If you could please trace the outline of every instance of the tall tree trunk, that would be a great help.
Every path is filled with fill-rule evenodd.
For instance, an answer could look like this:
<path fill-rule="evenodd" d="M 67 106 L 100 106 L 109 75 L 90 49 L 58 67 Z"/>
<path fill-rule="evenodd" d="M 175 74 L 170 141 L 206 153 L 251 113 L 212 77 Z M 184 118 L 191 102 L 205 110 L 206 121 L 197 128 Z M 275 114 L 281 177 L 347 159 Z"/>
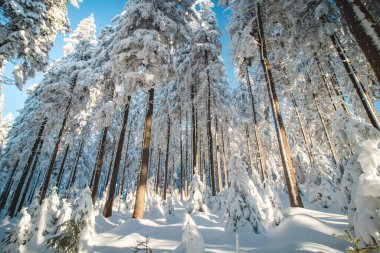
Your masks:
<path fill-rule="evenodd" d="M 188 195 L 189 177 L 188 173 L 189 171 L 189 164 L 188 153 L 189 149 L 188 132 L 188 114 L 186 110 L 186 126 L 185 137 L 186 145 L 185 162 L 185 194 L 186 198 Z"/>
<path fill-rule="evenodd" d="M 180 141 L 180 194 L 182 200 L 183 198 L 183 144 L 182 137 L 183 139 L 182 126 L 182 108 L 180 108 L 180 137 L 179 135 Z"/>
<path fill-rule="evenodd" d="M 357 77 L 356 72 L 354 68 L 351 64 L 345 51 L 334 33 L 330 38 L 334 45 L 344 66 L 357 93 L 362 103 L 368 117 L 371 123 L 374 127 L 380 131 L 380 124 L 378 119 L 372 102 L 369 96 L 364 87 Z M 380 63 L 378 66 L 380 67 Z"/>
<path fill-rule="evenodd" d="M 26 178 L 29 173 L 30 168 L 34 159 L 35 158 L 38 147 L 40 144 L 45 127 L 47 123 L 48 118 L 44 118 L 44 119 L 41 125 L 36 139 L 34 143 L 32 148 L 31 153 L 28 158 L 27 162 L 24 168 L 21 176 L 19 180 L 12 199 L 11 204 L 8 210 L 8 216 L 13 217 L 15 213 L 18 201 Z"/>
<path fill-rule="evenodd" d="M 158 149 L 158 161 L 156 171 L 156 176 L 155 189 L 155 193 L 158 194 L 158 190 L 160 181 L 160 175 L 161 159 L 161 151 L 159 146 Z"/>
<path fill-rule="evenodd" d="M 111 156 L 109 166 L 107 171 L 107 175 L 106 179 L 103 184 L 105 190 L 107 188 L 109 181 L 109 180 L 111 173 L 114 162 L 115 152 L 116 148 L 116 144 L 115 140 L 112 146 L 113 146 L 113 147 Z"/>
<path fill-rule="evenodd" d="M 29 189 L 33 176 L 34 178 L 34 173 L 36 169 L 38 161 L 43 145 L 43 139 L 41 139 L 39 147 L 34 160 L 26 185 L 25 185 L 23 193 L 18 206 L 17 211 L 16 213 L 20 212 L 24 204 L 26 196 L 29 191 Z"/>
<path fill-rule="evenodd" d="M 206 151 L 204 143 L 202 141 L 202 145 L 203 149 L 202 147 L 203 153 L 202 151 L 203 169 L 203 173 L 202 178 L 203 176 L 202 180 L 204 183 L 204 187 L 206 190 L 207 186 L 206 170 Z"/>
<path fill-rule="evenodd" d="M 302 201 L 298 190 L 295 169 L 291 155 L 290 147 L 288 141 L 284 126 L 279 103 L 275 87 L 270 65 L 268 58 L 261 14 L 260 5 L 261 4 L 257 3 L 257 15 L 258 35 L 260 50 L 261 63 L 264 71 L 265 77 L 267 83 L 268 93 L 271 104 L 274 121 L 276 130 L 280 153 L 282 161 L 287 188 L 289 196 L 290 204 L 293 207 L 303 207 Z"/>
<path fill-rule="evenodd" d="M 261 176 L 261 177 L 262 182 L 267 175 L 266 166 L 266 162 L 265 153 L 262 146 L 262 141 L 257 120 L 257 113 L 255 107 L 254 99 L 252 89 L 252 88 L 247 65 L 246 67 L 246 81 L 250 99 L 251 103 L 252 114 L 254 129 L 255 136 L 255 140 L 257 144 L 258 150 L 258 165 L 257 167 L 258 171 Z"/>
<path fill-rule="evenodd" d="M 14 166 L 12 170 L 9 178 L 7 182 L 6 186 L 5 186 L 1 196 L 0 203 L 0 212 L 3 209 L 6 203 L 6 201 L 9 195 L 9 193 L 11 189 L 12 183 L 14 179 L 14 176 L 18 166 L 19 162 L 19 160 L 17 160 L 15 165 Z"/>
<path fill-rule="evenodd" d="M 305 145 L 308 155 L 309 159 L 311 163 L 314 163 L 313 156 L 311 150 L 311 148 L 308 141 L 304 125 L 302 121 L 301 116 L 299 112 L 297 103 L 292 93 L 291 96 L 291 100 L 297 116 L 297 119 L 299 123 L 303 137 Z"/>
<path fill-rule="evenodd" d="M 108 217 L 112 215 L 112 209 L 116 187 L 117 178 L 119 173 L 119 169 L 121 158 L 124 142 L 125 137 L 125 133 L 128 121 L 129 109 L 131 97 L 129 95 L 127 103 L 124 108 L 124 112 L 122 126 L 121 131 L 119 136 L 119 140 L 116 153 L 115 158 L 112 174 L 110 185 L 108 192 L 108 194 L 103 211 L 103 216 L 107 218 Z"/>
<path fill-rule="evenodd" d="M 124 160 L 123 169 L 119 184 L 119 193 L 118 191 L 119 200 L 121 200 L 121 196 L 123 192 L 124 187 L 125 177 L 126 167 L 128 159 L 129 146 L 131 135 L 131 130 L 129 130 L 128 133 L 128 138 L 126 147 L 126 151 Z"/>
<path fill-rule="evenodd" d="M 170 191 L 171 195 L 172 195 L 174 191 L 174 187 L 175 179 L 174 181 L 175 166 L 175 162 L 174 153 L 172 156 L 172 163 L 171 178 L 171 189 Z"/>
<path fill-rule="evenodd" d="M 196 172 L 197 151 L 196 138 L 196 124 L 195 105 L 195 100 L 194 102 L 195 94 L 195 85 L 196 84 L 192 83 L 191 88 L 191 102 L 192 120 L 192 142 L 191 143 L 192 147 L 192 173 L 195 174 Z"/>
<path fill-rule="evenodd" d="M 253 161 L 252 154 L 252 150 L 250 142 L 250 138 L 248 124 L 245 124 L 246 135 L 247 145 L 248 153 L 252 175 L 254 175 L 254 171 L 255 167 Z M 259 161 L 256 162 L 259 163 Z"/>
<path fill-rule="evenodd" d="M 167 191 L 168 179 L 168 170 L 169 154 L 170 136 L 170 128 L 171 120 L 170 122 L 170 117 L 168 114 L 167 123 L 167 135 L 166 150 L 165 167 L 164 182 L 163 195 L 163 199 L 166 200 Z"/>
<path fill-rule="evenodd" d="M 58 190 L 59 191 L 61 183 L 61 182 L 63 175 L 64 168 L 68 153 L 70 144 L 67 144 L 64 154 L 61 164 L 58 176 L 57 175 L 56 186 Z"/>
<path fill-rule="evenodd" d="M 220 146 L 218 134 L 218 121 L 216 116 L 216 114 L 214 118 L 215 124 L 215 138 L 216 152 L 217 164 L 218 174 L 219 192 L 221 192 L 223 188 L 223 181 L 221 169 L 221 165 L 220 150 Z"/>
<path fill-rule="evenodd" d="M 216 196 L 215 176 L 214 171 L 214 167 L 213 162 L 214 164 L 213 151 L 213 144 L 211 126 L 211 83 L 209 70 L 207 68 L 207 78 L 208 90 L 207 111 L 207 128 L 208 146 L 209 166 L 211 177 L 211 186 L 212 196 Z M 206 50 L 205 54 L 206 58 L 205 56 L 206 66 L 208 63 L 208 54 Z"/>
<path fill-rule="evenodd" d="M 144 215 L 144 211 L 145 197 L 147 177 L 149 157 L 149 149 L 151 138 L 152 114 L 153 114 L 154 92 L 153 88 L 148 91 L 148 107 L 147 114 L 145 122 L 145 128 L 144 141 L 142 153 L 142 159 L 140 177 L 139 185 L 138 185 L 136 193 L 136 198 L 134 212 L 132 217 L 136 219 L 142 219 Z"/>
<path fill-rule="evenodd" d="M 78 167 L 79 161 L 82 155 L 84 147 L 84 140 L 82 140 L 80 146 L 79 150 L 76 157 L 73 168 L 72 169 L 72 174 L 69 181 L 67 185 L 67 187 L 66 191 L 71 188 L 72 188 L 76 180 L 76 178 Z"/>
<path fill-rule="evenodd" d="M 228 173 L 227 162 L 225 146 L 224 137 L 224 132 L 222 127 L 221 132 L 221 136 L 222 140 L 221 138 L 222 145 L 223 161 L 224 172 L 225 182 L 225 187 L 228 191 L 229 182 L 228 181 Z"/>
<path fill-rule="evenodd" d="M 39 171 L 31 191 L 30 191 L 27 201 L 28 205 L 30 205 L 33 199 L 36 189 L 37 188 L 41 173 L 41 170 Z"/>
<path fill-rule="evenodd" d="M 99 155 L 95 165 L 95 169 L 94 180 L 92 188 L 92 200 L 94 206 L 97 199 L 97 196 L 100 179 L 104 160 L 104 156 L 105 152 L 107 135 L 108 131 L 108 127 L 104 127 L 103 129 L 101 141 L 100 141 L 98 149 L 99 151 Z"/>
<path fill-rule="evenodd" d="M 314 101 L 317 109 L 318 114 L 320 118 L 324 131 L 325 134 L 328 141 L 329 147 L 331 151 L 333 158 L 334 163 L 337 164 L 336 154 L 332 142 L 331 138 L 328 131 L 326 123 L 322 115 L 322 113 L 317 99 L 315 94 L 313 94 Z"/>
<path fill-rule="evenodd" d="M 377 23 L 361 0 L 337 0 L 337 4 L 340 10 L 343 17 L 347 23 L 351 33 L 354 37 L 363 52 L 376 76 L 378 81 L 380 82 L 380 48 L 379 44 L 380 36 L 380 24 Z"/>

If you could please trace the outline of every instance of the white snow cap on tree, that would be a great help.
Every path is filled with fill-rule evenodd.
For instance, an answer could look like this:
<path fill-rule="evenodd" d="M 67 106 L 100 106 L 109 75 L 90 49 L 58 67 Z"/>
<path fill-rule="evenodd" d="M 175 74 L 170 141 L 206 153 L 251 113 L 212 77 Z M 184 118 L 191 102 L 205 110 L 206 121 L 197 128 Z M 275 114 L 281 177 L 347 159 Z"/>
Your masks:
<path fill-rule="evenodd" d="M 205 212 L 206 210 L 206 206 L 204 202 L 203 196 L 204 192 L 204 185 L 200 179 L 200 177 L 198 174 L 194 174 L 192 182 L 190 184 L 190 194 L 188 206 L 187 208 L 189 213 L 191 213 L 195 211 L 200 212 Z"/>
<path fill-rule="evenodd" d="M 64 51 L 64 56 L 71 54 L 75 49 L 76 45 L 85 40 L 94 41 L 96 40 L 96 26 L 94 16 L 92 13 L 90 16 L 84 19 L 79 23 L 77 27 L 69 37 L 70 38 L 65 38 L 64 41 L 67 44 L 63 47 Z"/>
<path fill-rule="evenodd" d="M 70 2 L 75 8 L 79 8 L 79 3 L 83 2 L 83 0 L 70 0 Z"/>

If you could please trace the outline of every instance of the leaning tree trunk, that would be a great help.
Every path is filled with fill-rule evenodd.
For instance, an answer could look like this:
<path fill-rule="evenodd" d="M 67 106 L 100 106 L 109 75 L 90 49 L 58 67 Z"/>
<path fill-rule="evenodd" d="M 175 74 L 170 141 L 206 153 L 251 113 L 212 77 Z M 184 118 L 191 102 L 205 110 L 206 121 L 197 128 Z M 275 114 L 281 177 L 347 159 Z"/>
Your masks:
<path fill-rule="evenodd" d="M 333 158 L 334 163 L 337 164 L 337 160 L 336 155 L 329 132 L 328 133 L 327 125 L 322 115 L 322 113 L 317 99 L 315 94 L 313 94 L 314 101 L 317 109 L 318 114 L 322 124 L 324 131 L 325 134 L 328 141 L 329 147 L 331 151 Z"/>
<path fill-rule="evenodd" d="M 43 146 L 43 138 L 41 141 L 32 166 L 31 171 L 28 178 L 27 182 L 24 188 L 24 191 L 18 205 L 17 211 L 16 213 L 20 212 L 24 204 L 26 196 L 27 196 L 32 179 L 34 177 L 34 173 L 36 169 L 39 157 L 41 153 L 41 150 Z"/>
<path fill-rule="evenodd" d="M 59 173 L 57 177 L 56 184 L 56 186 L 59 192 L 60 184 L 61 186 L 61 181 L 63 176 L 64 168 L 68 153 L 69 149 L 69 145 L 70 147 L 69 143 L 66 147 L 62 161 L 60 168 Z"/>
<path fill-rule="evenodd" d="M 121 177 L 119 183 L 119 193 L 118 191 L 119 200 L 121 200 L 121 196 L 123 191 L 125 178 L 126 167 L 128 158 L 129 146 L 131 136 L 131 132 L 129 129 L 128 134 L 128 138 L 126 148 L 126 152 L 124 160 L 123 169 Z"/>
<path fill-rule="evenodd" d="M 211 83 L 209 70 L 207 68 L 207 76 L 208 90 L 207 111 L 207 128 L 208 146 L 209 166 L 210 173 L 211 177 L 211 186 L 212 196 L 216 196 L 215 176 L 214 171 L 214 164 L 213 166 L 214 161 L 213 154 L 213 147 L 212 143 L 213 143 L 212 137 L 211 126 Z M 207 51 L 205 52 L 206 64 L 208 63 L 208 56 Z"/>
<path fill-rule="evenodd" d="M 8 210 L 8 216 L 13 217 L 15 213 L 18 201 L 26 178 L 29 173 L 30 168 L 35 157 L 37 153 L 37 150 L 42 140 L 42 136 L 46 125 L 47 123 L 47 118 L 45 118 L 42 123 L 39 130 L 37 137 L 37 138 L 34 143 L 32 148 L 31 153 L 28 158 L 27 162 L 23 170 L 20 180 L 19 180 L 12 199 L 11 204 Z"/>
<path fill-rule="evenodd" d="M 343 47 L 334 33 L 330 38 L 336 49 L 350 79 L 360 99 L 368 117 L 371 123 L 376 129 L 380 131 L 380 124 L 375 111 L 374 107 L 370 98 L 363 85 L 359 80 L 356 74 L 356 70 L 354 68 L 351 64 L 349 59 Z M 380 67 L 380 63 L 378 66 Z"/>
<path fill-rule="evenodd" d="M 105 152 L 107 135 L 108 131 L 108 127 L 104 127 L 103 129 L 101 141 L 100 141 L 98 149 L 99 151 L 99 155 L 97 160 L 95 164 L 94 177 L 92 189 L 92 202 L 95 206 L 95 203 L 97 199 L 97 194 L 100 181 L 102 166 L 103 168 L 104 156 Z"/>
<path fill-rule="evenodd" d="M 125 137 L 125 133 L 128 121 L 129 109 L 131 97 L 129 95 L 127 103 L 124 108 L 124 113 L 123 117 L 122 128 L 119 136 L 119 140 L 115 157 L 110 185 L 109 187 L 108 194 L 103 211 L 103 216 L 107 218 L 108 217 L 112 215 L 112 209 L 116 187 L 117 177 L 119 173 L 119 169 L 121 158 L 124 142 Z"/>
<path fill-rule="evenodd" d="M 378 81 L 380 82 L 380 47 L 379 43 L 380 39 L 380 24 L 377 23 L 361 0 L 337 0 L 337 4 L 340 10 L 343 17 L 348 25 L 349 29 L 351 33 L 354 37 L 364 54 L 376 76 Z"/>
<path fill-rule="evenodd" d="M 14 181 L 14 176 L 18 166 L 19 162 L 19 160 L 17 160 L 15 166 L 13 168 L 9 178 L 7 182 L 6 186 L 5 186 L 1 196 L 0 203 L 0 211 L 4 208 L 6 201 L 9 195 L 10 190 L 12 185 L 13 179 Z"/>
<path fill-rule="evenodd" d="M 84 140 L 82 140 L 80 146 L 78 153 L 77 153 L 73 168 L 72 169 L 72 175 L 70 177 L 69 181 L 67 185 L 66 190 L 67 191 L 71 188 L 72 188 L 76 180 L 76 178 L 78 167 L 79 161 L 82 155 L 84 147 Z"/>
<path fill-rule="evenodd" d="M 136 194 L 136 198 L 134 211 L 132 217 L 136 219 L 142 219 L 144 215 L 145 196 L 147 179 L 148 165 L 150 153 L 149 155 L 149 149 L 151 138 L 152 115 L 153 113 L 154 94 L 154 90 L 152 87 L 148 92 L 148 107 L 147 114 L 145 122 L 144 139 L 142 154 L 142 159 L 140 177 L 139 184 L 137 188 Z"/>
<path fill-rule="evenodd" d="M 168 114 L 167 123 L 167 135 L 166 150 L 165 167 L 164 182 L 163 195 L 163 199 L 166 200 L 167 191 L 168 179 L 168 170 L 169 154 L 170 136 L 170 128 L 171 120 L 170 122 L 170 117 Z"/>
<path fill-rule="evenodd" d="M 246 65 L 246 81 L 248 88 L 251 104 L 252 114 L 254 127 L 255 139 L 257 144 L 258 150 L 258 171 L 261 176 L 261 180 L 264 181 L 264 178 L 267 177 L 266 163 L 265 154 L 262 145 L 262 141 L 257 120 L 257 113 L 255 107 L 254 99 L 252 90 L 251 83 L 248 72 L 248 68 Z"/>
<path fill-rule="evenodd" d="M 260 48 L 260 53 L 261 63 L 264 71 L 265 77 L 267 84 L 268 93 L 271 104 L 272 110 L 275 126 L 281 158 L 284 170 L 284 174 L 286 182 L 291 207 L 303 207 L 302 201 L 298 190 L 295 169 L 291 155 L 290 147 L 288 141 L 281 113 L 279 102 L 276 91 L 273 76 L 271 70 L 270 64 L 268 58 L 265 38 L 261 14 L 260 8 L 260 4 L 257 2 L 257 14 L 258 36 Z"/>

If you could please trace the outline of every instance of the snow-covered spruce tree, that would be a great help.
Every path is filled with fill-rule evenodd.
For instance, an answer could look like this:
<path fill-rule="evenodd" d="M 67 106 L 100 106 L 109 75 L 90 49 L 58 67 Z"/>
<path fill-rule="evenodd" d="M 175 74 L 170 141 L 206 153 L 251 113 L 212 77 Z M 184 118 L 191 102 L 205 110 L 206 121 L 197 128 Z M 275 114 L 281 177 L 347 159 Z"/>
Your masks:
<path fill-rule="evenodd" d="M 4 246 L 5 244 L 4 253 L 18 252 L 23 251 L 20 249 L 26 246 L 24 246 L 27 242 L 29 233 L 30 233 L 31 226 L 30 221 L 31 223 L 31 218 L 29 213 L 28 212 L 24 207 L 21 211 L 21 215 L 22 215 L 20 220 L 14 228 L 9 233 L 4 240 L 3 242 Z"/>
<path fill-rule="evenodd" d="M 205 212 L 207 209 L 204 199 L 205 188 L 204 183 L 200 180 L 200 176 L 198 174 L 194 174 L 193 177 L 192 181 L 189 188 L 190 192 L 188 205 L 186 210 L 190 213 L 195 212 Z"/>
<path fill-rule="evenodd" d="M 380 181 L 379 172 L 379 161 L 380 151 L 379 146 L 380 136 L 380 132 L 370 125 L 359 120 L 350 118 L 342 111 L 338 111 L 333 117 L 334 136 L 339 148 L 346 152 L 341 154 L 345 158 L 343 161 L 343 173 L 339 188 L 339 204 L 342 211 L 348 215 L 350 228 L 355 232 L 355 236 L 361 239 L 367 245 L 375 245 L 380 243 L 379 232 L 380 231 L 378 210 L 380 205 L 379 198 Z"/>
<path fill-rule="evenodd" d="M 47 66 L 49 62 L 49 52 L 53 45 L 55 38 L 58 33 L 64 33 L 68 31 L 69 23 L 67 9 L 68 0 L 50 1 L 46 0 L 30 1 L 22 1 L 18 0 L 10 1 L 1 1 L 0 10 L 7 22 L 0 24 L 0 70 L 7 60 L 17 60 L 14 70 L 15 84 L 21 89 L 28 78 L 33 77 L 36 71 L 43 71 Z M 72 4 L 78 8 L 78 1 L 72 0 Z"/>
<path fill-rule="evenodd" d="M 231 156 L 228 164 L 230 185 L 226 198 L 226 209 L 225 214 L 227 219 L 226 228 L 231 231 L 235 231 L 243 229 L 249 231 L 253 231 L 256 233 L 260 233 L 265 232 L 268 228 L 276 226 L 281 222 L 283 218 L 281 210 L 282 206 L 278 196 L 270 182 L 267 182 L 265 188 L 263 184 L 260 183 L 260 177 L 258 173 L 255 173 L 254 177 L 256 178 L 255 183 L 250 179 L 247 173 L 248 166 L 241 158 L 240 156 L 235 154 Z"/>
<path fill-rule="evenodd" d="M 56 235 L 48 239 L 46 243 L 50 248 L 54 248 L 56 252 L 74 252 L 87 253 L 92 252 L 93 243 L 92 239 L 94 232 L 94 224 L 95 226 L 94 214 L 92 206 L 91 190 L 87 186 L 80 194 L 75 200 L 73 207 L 73 211 L 71 215 L 71 219 L 67 220 L 57 227 L 56 231 Z"/>
<path fill-rule="evenodd" d="M 145 188 L 148 174 L 148 165 L 150 153 L 151 126 L 154 100 L 154 87 L 173 78 L 172 69 L 172 58 L 171 51 L 173 48 L 173 44 L 179 44 L 184 38 L 183 33 L 187 31 L 183 28 L 181 20 L 186 13 L 184 9 L 176 7 L 176 3 L 172 1 L 156 1 L 134 0 L 127 3 L 124 11 L 118 21 L 114 46 L 111 52 L 111 66 L 112 74 L 117 84 L 125 84 L 125 95 L 133 95 L 138 87 L 142 88 L 148 92 L 147 110 L 144 135 L 140 180 L 136 195 L 136 203 L 133 218 L 142 218 L 144 211 Z"/>
<path fill-rule="evenodd" d="M 4 149 L 5 148 L 7 144 L 8 135 L 10 128 L 11 130 L 12 123 L 14 118 L 12 114 L 11 113 L 0 119 L 0 160 Z M 0 102 L 1 104 L 1 100 Z"/>

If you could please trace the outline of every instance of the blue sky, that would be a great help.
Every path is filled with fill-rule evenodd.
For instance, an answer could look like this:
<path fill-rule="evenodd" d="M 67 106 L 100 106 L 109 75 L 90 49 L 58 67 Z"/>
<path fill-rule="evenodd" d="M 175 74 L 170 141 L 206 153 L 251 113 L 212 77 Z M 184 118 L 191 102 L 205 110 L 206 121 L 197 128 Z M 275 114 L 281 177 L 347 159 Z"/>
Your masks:
<path fill-rule="evenodd" d="M 127 0 L 112 0 L 108 1 L 100 0 L 84 0 L 80 5 L 80 9 L 76 9 L 69 5 L 69 17 L 71 24 L 71 29 L 74 30 L 79 22 L 93 13 L 94 15 L 98 33 L 100 32 L 101 28 L 110 23 L 113 17 L 121 12 Z M 17 111 L 21 109 L 27 96 L 26 91 L 29 86 L 39 82 L 42 78 L 42 73 L 38 73 L 34 79 L 29 80 L 22 91 L 18 90 L 15 86 L 5 85 L 3 88 L 5 98 L 4 109 L 4 116 L 10 112 L 15 116 L 17 116 Z M 221 41 L 223 47 L 222 56 L 225 62 L 228 77 L 230 84 L 235 84 L 234 77 L 234 72 L 232 60 L 230 56 L 230 43 L 226 27 L 228 21 L 227 14 L 223 12 L 223 9 L 216 4 L 217 0 L 212 0 L 215 4 L 214 10 L 217 14 L 217 18 L 223 34 Z M 63 49 L 63 35 L 58 35 L 55 42 L 55 46 L 50 53 L 50 59 L 55 60 L 62 57 Z M 5 72 L 6 77 L 12 78 L 11 68 L 7 67 Z"/>

